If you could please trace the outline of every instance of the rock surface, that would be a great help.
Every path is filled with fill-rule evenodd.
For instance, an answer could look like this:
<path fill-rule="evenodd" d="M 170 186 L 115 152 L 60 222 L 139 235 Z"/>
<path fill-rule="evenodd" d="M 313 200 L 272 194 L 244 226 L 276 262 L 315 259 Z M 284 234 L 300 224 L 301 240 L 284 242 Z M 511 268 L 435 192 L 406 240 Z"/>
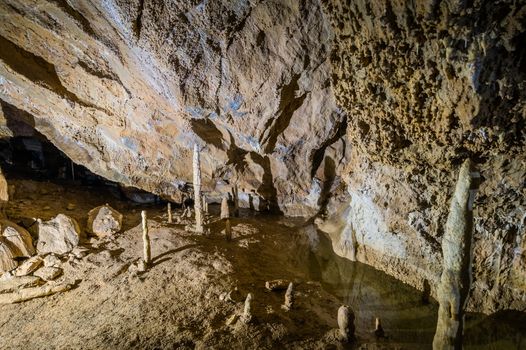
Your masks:
<path fill-rule="evenodd" d="M 202 158 L 204 190 L 213 190 L 218 181 L 234 182 L 247 191 L 253 191 L 271 203 L 270 207 L 294 214 L 315 213 L 319 208 L 320 189 L 314 176 L 324 158 L 325 150 L 335 143 L 342 143 L 345 116 L 336 106 L 330 87 L 330 65 L 328 59 L 331 32 L 317 0 L 227 1 L 202 2 L 179 0 L 170 3 L 114 0 L 106 1 L 59 1 L 39 0 L 30 4 L 14 0 L 5 0 L 0 5 L 0 43 L 3 49 L 0 58 L 0 99 L 4 110 L 21 110 L 28 113 L 18 113 L 74 161 L 109 179 L 155 193 L 180 202 L 191 178 L 191 148 L 195 142 L 204 147 Z M 342 164 L 343 154 L 338 154 L 331 164 L 332 170 Z"/>
<path fill-rule="evenodd" d="M 122 224 L 123 215 L 114 209 L 107 205 L 94 208 L 88 214 L 87 231 L 99 237 L 104 237 L 115 234 L 121 230 Z"/>
<path fill-rule="evenodd" d="M 4 273 L 14 269 L 19 265 L 15 259 L 16 255 L 13 251 L 12 246 L 4 237 L 0 237 L 0 273 Z"/>
<path fill-rule="evenodd" d="M 12 254 L 16 257 L 29 257 L 35 254 L 35 249 L 33 245 L 33 241 L 30 234 L 23 228 L 3 218 L 0 222 L 0 227 L 1 235 L 4 239 L 11 247 Z"/>
<path fill-rule="evenodd" d="M 39 268 L 43 263 L 43 259 L 39 256 L 33 256 L 27 260 L 22 263 L 15 271 L 15 276 L 19 277 L 28 275 L 30 274 Z"/>
<path fill-rule="evenodd" d="M 54 218 L 45 222 L 40 221 L 38 229 L 39 233 L 37 247 L 38 252 L 41 254 L 50 253 L 63 254 L 70 251 L 79 244 L 80 238 L 80 229 L 78 223 L 73 219 L 63 214 L 59 214 Z"/>
<path fill-rule="evenodd" d="M 331 230 L 335 249 L 343 256 L 373 265 L 419 288 L 427 281 L 435 295 L 442 268 L 441 243 L 457 166 L 468 156 L 476 162 L 483 178 L 475 208 L 473 288 L 470 309 L 487 312 L 503 309 L 525 309 L 526 249 L 524 210 L 526 204 L 525 89 L 524 3 L 507 0 L 496 2 L 476 0 L 471 2 L 331 0 L 208 1 L 202 2 L 175 0 L 170 2 L 69 0 L 24 2 L 7 0 L 0 2 L 0 100 L 5 119 L 20 118 L 37 129 L 76 162 L 109 179 L 149 191 L 179 202 L 191 191 L 191 147 L 197 142 L 202 149 L 203 191 L 213 191 L 221 184 L 238 184 L 242 203 L 250 207 L 278 209 L 287 214 L 315 214 L 338 207 L 331 196 L 347 200 Z M 346 184 L 349 195 L 341 194 Z"/>
<path fill-rule="evenodd" d="M 55 279 L 62 274 L 62 269 L 55 267 L 43 267 L 39 269 L 33 274 L 33 275 L 42 279 L 46 281 L 50 281 Z"/>
<path fill-rule="evenodd" d="M 526 6 L 513 1 L 438 2 L 434 1 L 401 2 L 397 1 L 355 1 L 323 0 L 324 11 L 329 15 L 334 34 L 331 57 L 332 82 L 338 105 L 351 115 L 346 133 L 351 151 L 344 176 L 350 195 L 350 204 L 339 213 L 340 221 L 332 227 L 334 247 L 341 255 L 371 264 L 419 288 L 428 280 L 435 295 L 442 268 L 441 246 L 449 203 L 459 165 L 468 157 L 474 160 L 482 176 L 479 194 L 474 204 L 473 283 L 469 305 L 469 309 L 490 312 L 503 308 L 526 309 L 526 241 L 524 215 L 526 204 L 526 130 L 524 126 L 526 119 L 526 47 L 524 42 Z"/>

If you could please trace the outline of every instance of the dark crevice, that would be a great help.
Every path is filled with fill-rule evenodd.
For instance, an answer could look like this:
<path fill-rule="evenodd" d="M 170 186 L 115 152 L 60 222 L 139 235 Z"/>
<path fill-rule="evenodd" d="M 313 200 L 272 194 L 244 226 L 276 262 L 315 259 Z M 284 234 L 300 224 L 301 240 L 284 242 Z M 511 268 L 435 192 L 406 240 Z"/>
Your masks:
<path fill-rule="evenodd" d="M 56 5 L 72 18 L 79 24 L 83 31 L 93 37 L 97 37 L 95 33 L 88 20 L 79 12 L 72 7 L 70 5 L 66 0 L 49 0 Z"/>
<path fill-rule="evenodd" d="M 219 149 L 224 150 L 222 133 L 210 119 L 192 119 L 190 120 L 193 131 L 203 140 L 208 144 L 212 145 Z"/>
<path fill-rule="evenodd" d="M 144 0 L 139 0 L 138 14 L 132 26 L 137 39 L 139 41 L 142 28 L 142 19 L 144 8 Z"/>
<path fill-rule="evenodd" d="M 299 74 L 294 74 L 289 84 L 284 85 L 281 89 L 280 103 L 278 110 L 279 115 L 275 118 L 269 120 L 266 124 L 260 140 L 264 153 L 271 153 L 274 149 L 279 135 L 283 133 L 290 123 L 290 121 L 294 113 L 303 103 L 308 93 L 308 91 L 296 98 L 296 92 L 299 88 L 298 81 L 301 75 Z"/>
<path fill-rule="evenodd" d="M 333 144 L 346 135 L 347 125 L 347 117 L 344 117 L 336 127 L 336 132 L 328 139 L 318 148 L 313 151 L 312 155 L 312 159 L 311 178 L 316 174 L 316 172 L 321 164 L 322 163 L 326 148 Z"/>

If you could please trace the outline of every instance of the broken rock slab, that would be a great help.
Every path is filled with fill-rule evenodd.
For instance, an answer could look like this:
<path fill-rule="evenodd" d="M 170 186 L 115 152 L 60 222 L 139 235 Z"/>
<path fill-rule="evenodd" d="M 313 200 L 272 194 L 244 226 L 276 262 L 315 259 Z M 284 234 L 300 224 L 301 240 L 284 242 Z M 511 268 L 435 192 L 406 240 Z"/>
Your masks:
<path fill-rule="evenodd" d="M 74 286 L 71 284 L 60 284 L 58 285 L 45 285 L 40 287 L 24 289 L 17 291 L 12 293 L 0 294 L 0 304 L 8 304 L 26 301 L 36 298 L 51 295 L 56 293 L 63 292 L 70 290 Z"/>
<path fill-rule="evenodd" d="M 5 273 L 14 269 L 18 266 L 18 264 L 14 257 L 16 257 L 12 250 L 12 246 L 4 237 L 0 237 L 0 273 Z"/>
<path fill-rule="evenodd" d="M 20 277 L 15 277 L 8 279 L 0 281 L 0 294 L 5 293 L 9 293 L 14 292 L 20 289 L 42 285 L 44 283 L 40 277 L 34 276 L 22 276 Z"/>
<path fill-rule="evenodd" d="M 29 257 L 35 254 L 35 249 L 33 245 L 33 241 L 31 236 L 28 231 L 12 222 L 3 218 L 0 222 L 0 228 L 2 237 L 11 245 L 12 252 L 15 257 Z"/>
<path fill-rule="evenodd" d="M 63 214 L 58 214 L 56 217 L 46 222 L 39 221 L 39 236 L 37 246 L 37 251 L 41 254 L 51 253 L 64 254 L 70 251 L 79 244 L 80 238 L 80 228 L 77 222 L 72 218 Z"/>
<path fill-rule="evenodd" d="M 15 276 L 19 277 L 28 275 L 37 270 L 43 263 L 43 259 L 39 256 L 33 256 L 22 263 L 14 272 Z"/>
<path fill-rule="evenodd" d="M 112 235 L 120 231 L 122 226 L 123 215 L 108 205 L 103 205 L 105 206 L 100 206 L 93 209 L 88 213 L 88 219 L 87 228 L 89 232 L 95 235 L 100 238 Z"/>
<path fill-rule="evenodd" d="M 46 281 L 50 281 L 55 279 L 60 276 L 63 272 L 61 268 L 53 267 L 43 267 L 39 269 L 38 269 L 33 275 L 42 279 Z"/>

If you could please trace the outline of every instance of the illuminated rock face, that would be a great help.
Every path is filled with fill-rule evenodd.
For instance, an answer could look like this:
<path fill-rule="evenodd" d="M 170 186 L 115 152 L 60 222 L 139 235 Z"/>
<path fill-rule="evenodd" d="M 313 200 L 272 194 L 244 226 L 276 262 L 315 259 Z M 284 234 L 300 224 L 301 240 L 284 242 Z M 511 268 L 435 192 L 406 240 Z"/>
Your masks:
<path fill-rule="evenodd" d="M 131 185 L 180 201 L 191 176 L 192 147 L 196 142 L 202 149 L 203 189 L 210 192 L 223 180 L 238 184 L 241 192 L 268 202 L 270 207 L 291 214 L 315 214 L 325 194 L 316 177 L 324 176 L 325 156 L 331 159 L 330 183 L 339 183 L 336 175 L 338 166 L 343 165 L 345 117 L 336 106 L 330 87 L 329 70 L 330 28 L 317 1 L 169 1 L 77 1 L 55 0 L 23 1 L 7 0 L 0 3 L 0 97 L 4 110 L 21 110 L 28 113 L 12 113 L 5 118 L 23 115 L 27 121 L 76 162 L 105 177 L 126 185 Z"/>
<path fill-rule="evenodd" d="M 474 208 L 473 285 L 469 308 L 488 312 L 507 307 L 525 309 L 526 267 L 524 209 L 526 205 L 526 150 L 525 143 L 526 63 L 525 28 L 516 24 L 525 22 L 526 8 L 511 1 L 494 2 L 478 1 L 353 1 L 323 0 L 324 11 L 330 16 L 334 37 L 331 57 L 333 87 L 338 105 L 349 114 L 347 133 L 349 146 L 353 150 L 344 173 L 351 199 L 349 205 L 341 211 L 337 225 L 330 228 L 335 249 L 342 255 L 369 263 L 421 289 L 426 279 L 435 295 L 442 270 L 442 244 L 450 200 L 460 165 L 466 158 L 471 158 L 481 173 L 482 180 Z"/>
<path fill-rule="evenodd" d="M 1 0 L 0 5 L 0 135 L 12 135 L 13 118 L 32 125 L 74 161 L 111 180 L 181 201 L 192 178 L 192 148 L 196 143 L 201 150 L 202 188 L 211 200 L 220 199 L 236 183 L 242 207 L 278 209 L 289 215 L 313 215 L 328 205 L 332 212 L 337 207 L 330 197 L 335 195 L 347 201 L 331 234 L 335 248 L 341 255 L 371 264 L 419 288 L 428 282 L 435 296 L 442 269 L 441 244 L 457 168 L 467 156 L 475 161 L 483 179 L 475 207 L 473 289 L 469 308 L 484 311 L 525 307 L 522 295 L 526 292 L 526 241 L 524 232 L 525 184 L 525 55 L 523 22 L 526 10 L 512 1 L 489 2 L 289 0 L 250 1 L 38 0 L 29 1 Z"/>

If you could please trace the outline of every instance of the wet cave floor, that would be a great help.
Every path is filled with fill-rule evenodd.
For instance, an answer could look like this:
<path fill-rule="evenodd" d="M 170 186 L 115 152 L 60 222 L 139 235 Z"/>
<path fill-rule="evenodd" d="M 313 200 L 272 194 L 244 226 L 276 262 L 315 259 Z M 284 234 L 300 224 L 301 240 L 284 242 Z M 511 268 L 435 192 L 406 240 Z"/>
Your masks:
<path fill-rule="evenodd" d="M 80 259 L 67 254 L 61 257 L 64 273 L 60 280 L 75 281 L 75 288 L 67 292 L 16 304 L 0 306 L 0 344 L 2 349 L 176 349 L 210 348 L 227 349 L 335 349 L 339 348 L 386 349 L 431 349 L 438 308 L 436 302 L 424 303 L 420 292 L 371 267 L 336 256 L 327 237 L 313 225 L 302 220 L 258 214 L 243 210 L 240 218 L 232 219 L 233 239 L 228 243 L 221 232 L 223 224 L 218 218 L 218 206 L 210 206 L 209 225 L 210 235 L 202 236 L 186 232 L 183 225 L 167 224 L 165 205 L 141 205 L 117 199 L 109 189 L 23 180 L 12 180 L 17 191 L 6 212 L 11 220 L 28 225 L 34 216 L 47 220 L 59 213 L 70 215 L 84 227 L 88 210 L 107 202 L 124 215 L 124 230 L 112 238 L 86 238 L 81 245 L 89 249 L 87 255 Z M 490 316 L 468 314 L 464 345 L 465 349 L 526 349 L 524 317 L 507 314 Z M 341 345 L 335 338 L 337 309 L 343 304 L 349 305 L 356 314 L 356 341 L 352 344 Z M 140 210 L 148 211 L 153 263 L 146 272 L 138 272 L 135 267 L 142 254 Z M 284 291 L 270 292 L 265 289 L 265 281 L 283 278 L 295 282 L 295 304 L 291 311 L 282 310 Z M 253 319 L 248 325 L 238 321 L 227 326 L 226 321 L 233 315 L 242 313 L 246 293 L 253 293 L 252 309 Z M 373 334 L 375 317 L 380 317 L 387 337 L 378 339 Z"/>

